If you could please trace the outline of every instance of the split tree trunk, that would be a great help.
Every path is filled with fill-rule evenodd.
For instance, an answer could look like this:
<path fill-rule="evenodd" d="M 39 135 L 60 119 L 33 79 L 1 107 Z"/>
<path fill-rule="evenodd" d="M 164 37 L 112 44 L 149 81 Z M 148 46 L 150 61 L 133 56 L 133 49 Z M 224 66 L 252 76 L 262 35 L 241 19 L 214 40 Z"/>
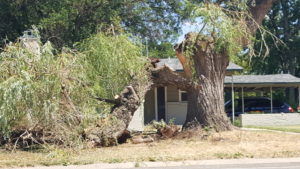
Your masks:
<path fill-rule="evenodd" d="M 229 58 L 226 52 L 216 53 L 212 44 L 213 42 L 197 40 L 197 42 L 190 45 L 196 45 L 196 49 L 192 52 L 193 54 L 191 59 L 196 72 L 195 73 L 193 81 L 196 81 L 198 85 L 194 85 L 188 92 L 188 109 L 186 119 L 184 126 L 185 128 L 194 127 L 195 122 L 202 127 L 204 126 L 213 128 L 218 131 L 231 130 L 232 126 L 224 110 L 224 80 L 226 72 L 226 68 L 229 62 Z M 249 11 L 252 16 L 248 21 L 248 26 L 254 36 L 255 34 L 260 24 L 261 25 L 264 18 L 268 11 L 276 0 L 254 0 L 255 3 L 249 3 Z M 182 58 L 185 50 L 183 46 L 188 44 L 194 38 L 191 33 L 186 35 L 185 41 L 180 44 L 176 50 L 178 58 Z M 180 59 L 182 65 L 187 65 L 181 61 L 184 59 Z M 190 72 L 185 72 L 189 78 Z M 209 37 L 208 37 L 202 39 L 212 39 L 214 38 Z M 247 44 L 242 44 L 246 46 Z M 198 36 L 200 35 L 193 35 Z"/>
<path fill-rule="evenodd" d="M 195 82 L 193 86 L 188 90 L 188 111 L 185 124 L 184 125 L 185 128 L 196 127 L 193 125 L 198 125 L 212 128 L 218 131 L 231 130 L 232 126 L 225 113 L 224 108 L 224 80 L 226 72 L 226 68 L 229 63 L 229 57 L 225 51 L 220 53 L 215 51 L 213 43 L 209 42 L 208 40 L 204 40 L 198 39 L 191 44 L 192 40 L 199 35 L 190 33 L 186 37 L 185 41 L 185 45 L 195 45 L 195 50 L 191 52 L 194 54 L 191 57 L 195 70 L 193 80 Z M 176 51 L 182 51 L 186 49 L 182 49 L 183 45 L 179 45 Z M 205 39 L 212 39 L 210 38 L 202 38 Z"/>

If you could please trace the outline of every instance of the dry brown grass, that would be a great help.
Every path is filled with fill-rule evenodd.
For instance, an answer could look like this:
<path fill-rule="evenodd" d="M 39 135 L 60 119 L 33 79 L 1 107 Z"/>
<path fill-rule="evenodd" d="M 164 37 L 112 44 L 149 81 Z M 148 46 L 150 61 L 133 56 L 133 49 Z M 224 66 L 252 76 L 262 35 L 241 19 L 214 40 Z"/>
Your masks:
<path fill-rule="evenodd" d="M 57 165 L 80 164 L 103 162 L 114 163 L 121 162 L 162 161 L 196 160 L 213 159 L 246 158 L 265 158 L 288 157 L 300 157 L 300 135 L 296 135 L 281 133 L 277 133 L 265 131 L 237 131 L 217 133 L 209 135 L 203 140 L 203 135 L 199 136 L 195 136 L 191 138 L 183 139 L 171 139 L 145 144 L 131 144 L 131 143 L 120 145 L 116 147 L 92 149 L 75 150 L 73 149 L 52 149 L 46 152 L 32 152 L 18 151 L 14 153 L 7 152 L 3 150 L 0 153 L 0 167 L 9 166 L 22 166 L 45 165 Z"/>

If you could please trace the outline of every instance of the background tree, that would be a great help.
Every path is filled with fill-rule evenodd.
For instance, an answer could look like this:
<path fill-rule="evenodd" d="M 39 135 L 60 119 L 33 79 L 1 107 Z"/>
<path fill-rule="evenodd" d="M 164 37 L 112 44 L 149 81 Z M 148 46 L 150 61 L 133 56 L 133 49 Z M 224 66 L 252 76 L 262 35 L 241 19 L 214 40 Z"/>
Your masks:
<path fill-rule="evenodd" d="M 294 0 L 284 1 L 280 0 L 275 2 L 273 7 L 268 14 L 268 17 L 264 20 L 263 24 L 264 28 L 273 34 L 273 35 L 265 34 L 265 41 L 259 40 L 262 35 L 259 31 L 257 34 L 257 39 L 255 42 L 255 51 L 261 51 L 261 47 L 264 43 L 268 44 L 268 48 L 263 51 L 268 54 L 264 57 L 254 57 L 250 58 L 245 57 L 241 57 L 240 60 L 243 60 L 247 68 L 248 73 L 261 74 L 268 74 L 289 73 L 296 76 L 300 76 L 299 62 L 300 58 L 299 54 L 300 50 L 300 40 L 299 36 L 300 32 L 300 26 L 299 22 L 300 18 L 300 0 Z M 279 91 L 277 89 L 278 99 L 287 101 L 296 108 L 297 107 L 296 100 L 296 93 L 299 91 L 294 88 L 287 88 L 287 89 Z M 274 34 L 278 38 L 276 39 L 273 38 Z"/>
<path fill-rule="evenodd" d="M 13 41 L 22 34 L 23 30 L 30 29 L 32 25 L 37 25 L 41 32 L 42 41 L 50 40 L 56 47 L 70 46 L 100 31 L 105 31 L 110 28 L 114 27 L 112 31 L 116 33 L 124 31 L 130 33 L 143 39 L 147 38 L 149 43 L 149 49 L 157 47 L 157 42 L 161 42 L 164 49 L 164 42 L 172 41 L 180 30 L 181 21 L 184 17 L 180 14 L 184 7 L 183 1 L 154 0 L 120 0 L 116 1 L 106 0 L 55 0 L 51 1 L 45 0 L 17 0 L 13 1 L 7 0 L 0 0 L 0 13 L 1 23 L 5 23 L 0 26 L 0 41 L 3 42 L 7 37 L 9 41 Z"/>
<path fill-rule="evenodd" d="M 263 59 L 255 57 L 251 59 L 251 72 L 261 74 L 287 73 L 290 73 L 297 76 L 300 76 L 300 68 L 298 64 L 300 60 L 300 54 L 299 56 L 300 48 L 300 21 L 300 0 L 291 0 L 287 1 L 279 0 L 274 5 L 263 24 L 265 28 L 281 40 L 282 42 L 275 41 L 270 35 L 267 35 L 266 41 L 269 45 L 270 54 Z M 263 42 L 258 40 L 256 43 L 256 50 L 258 50 Z"/>

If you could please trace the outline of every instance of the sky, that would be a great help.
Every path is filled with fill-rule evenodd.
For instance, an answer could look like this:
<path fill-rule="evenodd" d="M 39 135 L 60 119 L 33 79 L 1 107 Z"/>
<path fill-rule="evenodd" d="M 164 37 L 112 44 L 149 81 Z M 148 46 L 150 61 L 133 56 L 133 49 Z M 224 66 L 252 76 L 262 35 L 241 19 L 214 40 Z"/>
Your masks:
<path fill-rule="evenodd" d="M 190 32 L 195 32 L 199 31 L 199 30 L 201 27 L 202 23 L 200 18 L 199 18 L 194 22 L 187 22 L 183 23 L 182 28 L 182 33 L 179 37 L 177 43 L 181 43 L 183 41 L 185 34 L 189 33 Z"/>

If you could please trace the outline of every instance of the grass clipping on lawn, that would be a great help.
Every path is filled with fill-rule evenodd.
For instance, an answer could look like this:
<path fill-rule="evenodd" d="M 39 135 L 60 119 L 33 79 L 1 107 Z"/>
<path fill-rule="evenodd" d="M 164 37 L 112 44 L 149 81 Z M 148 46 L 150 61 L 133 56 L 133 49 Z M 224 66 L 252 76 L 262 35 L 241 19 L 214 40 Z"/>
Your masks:
<path fill-rule="evenodd" d="M 300 157 L 300 135 L 262 131 L 246 131 L 236 130 L 234 131 L 215 133 L 206 133 L 207 137 L 203 137 L 203 133 L 189 138 L 182 138 L 161 140 L 157 142 L 141 144 L 135 144 L 129 143 L 120 145 L 115 147 L 111 147 L 94 149 L 59 149 L 55 148 L 44 151 L 29 152 L 27 151 L 18 151 L 15 153 L 10 153 L 6 151 L 0 151 L 0 167 L 17 166 L 59 165 L 83 164 L 87 164 L 103 162 L 108 163 L 133 162 L 139 163 L 145 161 L 171 161 L 194 160 L 219 159 L 257 158 Z"/>

